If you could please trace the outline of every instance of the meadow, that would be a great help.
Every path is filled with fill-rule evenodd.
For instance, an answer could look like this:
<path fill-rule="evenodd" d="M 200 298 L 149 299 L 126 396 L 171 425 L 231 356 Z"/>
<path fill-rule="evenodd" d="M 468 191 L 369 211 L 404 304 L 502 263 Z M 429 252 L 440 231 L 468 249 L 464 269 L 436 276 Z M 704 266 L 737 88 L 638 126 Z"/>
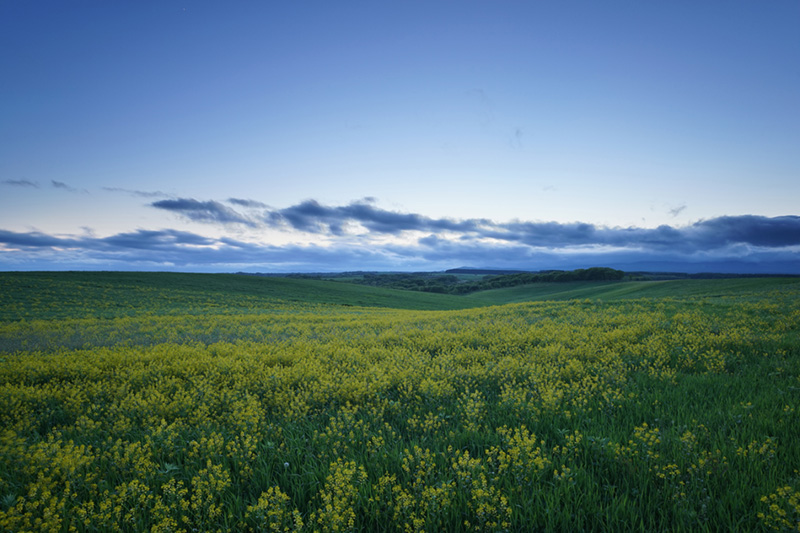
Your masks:
<path fill-rule="evenodd" d="M 119 273 L 0 273 L 0 530 L 13 531 L 800 531 L 800 279 L 767 279 L 540 285 L 480 292 L 462 297 L 392 290 L 334 282 L 226 275 Z"/>

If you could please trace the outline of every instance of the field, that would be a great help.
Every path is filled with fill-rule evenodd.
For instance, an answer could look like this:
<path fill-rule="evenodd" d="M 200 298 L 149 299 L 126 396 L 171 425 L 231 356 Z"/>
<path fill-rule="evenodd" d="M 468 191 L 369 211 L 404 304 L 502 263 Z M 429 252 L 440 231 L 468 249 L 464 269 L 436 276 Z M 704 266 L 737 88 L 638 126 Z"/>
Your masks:
<path fill-rule="evenodd" d="M 337 282 L 226 275 L 118 273 L 0 273 L 0 530 L 17 531 L 800 531 L 800 279 L 779 279 L 541 284 L 456 296 L 389 290 Z"/>

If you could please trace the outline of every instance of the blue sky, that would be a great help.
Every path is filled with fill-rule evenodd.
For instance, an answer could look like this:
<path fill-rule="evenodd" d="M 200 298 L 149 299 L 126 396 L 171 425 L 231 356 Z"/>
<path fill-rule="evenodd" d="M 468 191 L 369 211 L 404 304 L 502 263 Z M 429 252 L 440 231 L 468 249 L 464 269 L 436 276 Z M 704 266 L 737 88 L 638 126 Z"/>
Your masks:
<path fill-rule="evenodd" d="M 0 270 L 57 269 L 116 269 L 222 271 L 436 270 L 467 265 L 538 269 L 601 266 L 800 273 L 800 4 L 794 0 L 693 2 L 460 2 L 432 1 L 398 2 L 3 2 L 0 10 Z"/>

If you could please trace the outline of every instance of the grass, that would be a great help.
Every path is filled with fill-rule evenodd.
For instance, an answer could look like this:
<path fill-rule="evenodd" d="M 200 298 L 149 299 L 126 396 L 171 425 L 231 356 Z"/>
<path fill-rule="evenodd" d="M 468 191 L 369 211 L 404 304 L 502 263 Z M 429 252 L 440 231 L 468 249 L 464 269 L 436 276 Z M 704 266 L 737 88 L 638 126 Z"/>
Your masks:
<path fill-rule="evenodd" d="M 798 278 L 760 278 L 631 282 L 588 282 L 542 283 L 485 291 L 459 296 L 380 288 L 335 281 L 225 274 L 199 274 L 140 272 L 0 272 L 0 320 L 71 318 L 113 318 L 146 314 L 199 314 L 225 312 L 256 312 L 260 309 L 270 309 L 279 303 L 293 303 L 419 310 L 451 310 L 530 301 L 560 301 L 587 299 L 610 301 L 635 298 L 742 297 L 749 295 L 756 297 L 784 288 L 792 290 L 800 285 Z"/>
<path fill-rule="evenodd" d="M 376 289 L 342 283 L 243 276 L 146 273 L 0 273 L 0 529 L 11 531 L 286 531 L 796 531 L 800 524 L 800 291 L 798 280 L 764 279 L 538 285 L 460 297 Z"/>
<path fill-rule="evenodd" d="M 540 283 L 508 288 L 482 291 L 463 296 L 464 298 L 487 305 L 498 305 L 529 301 L 562 301 L 576 299 L 596 299 L 604 301 L 639 298 L 735 297 L 743 297 L 744 295 L 761 296 L 775 290 L 800 288 L 800 278 L 742 278 L 737 279 L 683 280 L 653 281 Z"/>
<path fill-rule="evenodd" d="M 271 308 L 277 303 L 295 303 L 425 310 L 460 309 L 481 305 L 453 296 L 385 289 L 328 281 L 228 274 L 205 274 L 118 272 L 0 272 L 0 320 L 16 320 L 24 318 L 73 318 L 134 316 L 146 313 L 171 314 L 256 311 L 261 308 Z"/>

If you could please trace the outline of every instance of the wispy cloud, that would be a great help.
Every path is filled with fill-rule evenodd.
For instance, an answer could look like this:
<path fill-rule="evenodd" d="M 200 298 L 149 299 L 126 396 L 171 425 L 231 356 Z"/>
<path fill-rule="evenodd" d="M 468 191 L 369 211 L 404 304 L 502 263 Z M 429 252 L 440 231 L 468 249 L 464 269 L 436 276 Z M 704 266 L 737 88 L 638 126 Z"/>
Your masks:
<path fill-rule="evenodd" d="M 674 218 L 676 217 L 685 210 L 687 206 L 686 205 L 682 205 L 677 207 L 669 209 L 669 214 Z"/>
<path fill-rule="evenodd" d="M 232 204 L 250 208 L 265 208 L 269 206 L 259 201 L 249 199 L 229 198 L 227 201 Z"/>
<path fill-rule="evenodd" d="M 39 184 L 29 180 L 22 179 L 18 180 L 3 180 L 1 183 L 4 185 L 19 187 L 39 188 Z"/>
<path fill-rule="evenodd" d="M 98 245 L 102 248 L 134 249 L 163 251 L 177 249 L 183 247 L 213 247 L 218 241 L 214 239 L 202 236 L 189 232 L 173 230 L 138 230 L 134 232 L 122 233 L 100 239 L 87 239 L 90 243 Z"/>
<path fill-rule="evenodd" d="M 259 224 L 245 215 L 241 214 L 219 202 L 213 201 L 199 201 L 194 199 L 184 198 L 177 198 L 157 201 L 150 204 L 154 207 L 172 212 L 192 221 L 208 223 L 229 224 L 242 224 L 248 226 L 254 227 Z"/>
<path fill-rule="evenodd" d="M 71 186 L 61 181 L 51 180 L 51 184 L 53 188 L 64 190 L 73 193 L 81 193 L 88 194 L 88 190 L 84 189 L 79 189 Z"/>
<path fill-rule="evenodd" d="M 127 194 L 133 196 L 147 198 L 160 198 L 169 197 L 169 195 L 160 191 L 148 191 L 134 190 L 122 188 L 114 187 L 103 187 L 103 190 L 111 192 L 118 192 Z"/>

